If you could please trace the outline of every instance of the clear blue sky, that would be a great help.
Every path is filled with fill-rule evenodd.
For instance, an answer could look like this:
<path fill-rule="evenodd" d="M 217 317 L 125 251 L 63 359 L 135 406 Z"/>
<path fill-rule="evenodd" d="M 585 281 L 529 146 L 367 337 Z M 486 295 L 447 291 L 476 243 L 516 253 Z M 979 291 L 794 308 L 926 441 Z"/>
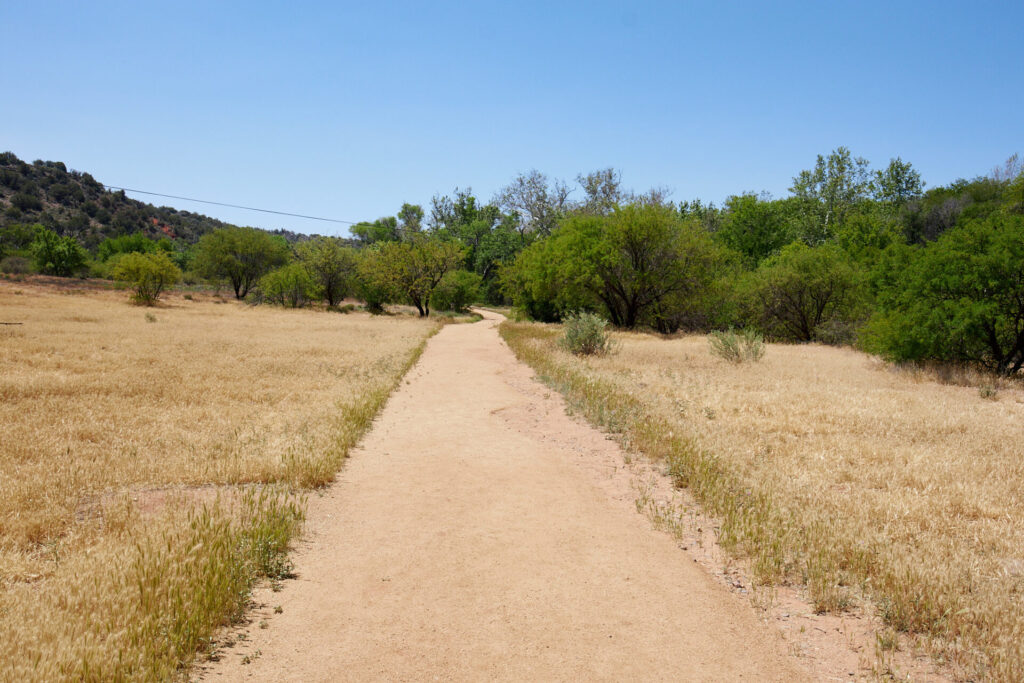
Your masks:
<path fill-rule="evenodd" d="M 5 57 L 0 72 L 0 147 L 26 159 L 60 160 L 113 185 L 352 220 L 395 213 L 403 201 L 428 205 L 431 195 L 470 185 L 485 200 L 517 173 L 533 168 L 569 180 L 581 172 L 614 165 L 633 190 L 666 185 L 678 201 L 697 197 L 718 202 L 730 194 L 765 190 L 784 197 L 793 175 L 839 144 L 881 166 L 895 155 L 914 163 L 930 186 L 986 173 L 1015 151 L 1024 153 L 1024 2 L 707 2 L 703 3 L 521 2 L 62 2 L 0 2 L 0 39 Z M 308 232 L 345 233 L 344 227 L 171 201 L 156 201 L 238 223 Z"/>

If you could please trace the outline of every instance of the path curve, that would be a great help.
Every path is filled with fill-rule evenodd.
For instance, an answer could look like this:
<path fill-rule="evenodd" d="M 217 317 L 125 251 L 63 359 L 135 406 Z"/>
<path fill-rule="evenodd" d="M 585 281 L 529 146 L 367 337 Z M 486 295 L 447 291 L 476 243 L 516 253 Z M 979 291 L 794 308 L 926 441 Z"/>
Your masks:
<path fill-rule="evenodd" d="M 566 416 L 561 398 L 532 379 L 532 371 L 517 361 L 496 332 L 501 316 L 486 312 L 481 323 L 447 326 L 434 338 L 326 494 L 311 497 L 305 538 L 294 555 L 297 576 L 279 593 L 261 592 L 256 599 L 264 604 L 241 643 L 200 674 L 205 681 L 470 680 L 806 680 L 776 631 L 758 622 L 752 609 L 687 558 L 669 535 L 652 529 L 647 519 L 635 512 L 619 446 L 596 430 Z"/>

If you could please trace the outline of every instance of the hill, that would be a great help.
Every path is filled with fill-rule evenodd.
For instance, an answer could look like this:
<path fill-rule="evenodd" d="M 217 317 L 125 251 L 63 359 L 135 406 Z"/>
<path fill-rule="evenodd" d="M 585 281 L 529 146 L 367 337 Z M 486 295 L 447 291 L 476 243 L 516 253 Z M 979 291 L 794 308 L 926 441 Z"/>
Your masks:
<path fill-rule="evenodd" d="M 41 224 L 61 234 L 74 236 L 85 246 L 92 249 L 106 238 L 141 232 L 155 239 L 166 237 L 191 244 L 197 241 L 205 233 L 228 224 L 212 217 L 164 206 L 160 207 L 130 198 L 122 191 L 109 191 L 89 173 L 67 168 L 63 162 L 37 160 L 29 164 L 10 152 L 0 153 L 0 227 L 12 224 Z M 284 230 L 270 231 L 282 235 L 290 241 L 301 240 L 303 235 Z"/>

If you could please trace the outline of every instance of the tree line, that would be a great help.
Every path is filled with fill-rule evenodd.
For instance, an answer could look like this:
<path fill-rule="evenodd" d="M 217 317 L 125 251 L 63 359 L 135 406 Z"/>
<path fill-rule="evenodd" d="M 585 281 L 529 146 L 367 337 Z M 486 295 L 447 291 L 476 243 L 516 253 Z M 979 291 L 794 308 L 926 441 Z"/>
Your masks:
<path fill-rule="evenodd" d="M 423 317 L 438 309 L 459 310 L 474 302 L 513 305 L 524 317 L 555 322 L 574 312 L 591 310 L 620 328 L 644 328 L 663 333 L 740 328 L 756 330 L 777 341 L 854 344 L 890 359 L 971 363 L 1008 376 L 1024 368 L 1024 173 L 1016 155 L 989 175 L 928 189 L 912 165 L 898 158 L 877 169 L 841 146 L 794 176 L 788 197 L 744 193 L 729 197 L 721 206 L 695 201 L 673 202 L 661 188 L 640 194 L 624 189 L 619 172 L 607 168 L 577 177 L 575 187 L 535 171 L 519 175 L 485 204 L 468 189 L 433 197 L 428 208 L 404 203 L 395 215 L 355 224 L 351 240 L 319 236 L 296 243 L 258 229 L 223 226 L 207 232 L 193 245 L 136 234 L 108 238 L 98 244 L 90 267 L 93 273 L 130 279 L 121 263 L 130 254 L 142 254 L 169 277 L 184 272 L 186 279 L 228 283 L 237 298 L 299 307 L 319 299 L 329 308 L 352 296 L 375 312 L 394 302 L 413 305 Z M 37 270 L 68 275 L 91 259 L 72 238 L 17 224 L 0 229 L 0 249 L 33 255 Z"/>

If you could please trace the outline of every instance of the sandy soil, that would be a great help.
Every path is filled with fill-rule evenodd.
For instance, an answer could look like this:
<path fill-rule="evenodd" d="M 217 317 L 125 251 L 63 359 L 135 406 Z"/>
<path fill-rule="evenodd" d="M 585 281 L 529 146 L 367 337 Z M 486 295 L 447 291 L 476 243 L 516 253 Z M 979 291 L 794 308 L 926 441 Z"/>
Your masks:
<path fill-rule="evenodd" d="M 330 490 L 311 499 L 305 539 L 294 556 L 297 578 L 286 582 L 282 592 L 260 591 L 257 610 L 241 641 L 194 673 L 204 680 L 677 680 L 801 680 L 809 678 L 776 629 L 759 621 L 748 600 L 716 580 L 668 534 L 656 531 L 634 507 L 635 495 L 617 442 L 566 415 L 561 398 L 537 382 L 501 341 L 495 329 L 500 317 L 489 312 L 481 323 L 448 326 L 435 337 Z"/>

